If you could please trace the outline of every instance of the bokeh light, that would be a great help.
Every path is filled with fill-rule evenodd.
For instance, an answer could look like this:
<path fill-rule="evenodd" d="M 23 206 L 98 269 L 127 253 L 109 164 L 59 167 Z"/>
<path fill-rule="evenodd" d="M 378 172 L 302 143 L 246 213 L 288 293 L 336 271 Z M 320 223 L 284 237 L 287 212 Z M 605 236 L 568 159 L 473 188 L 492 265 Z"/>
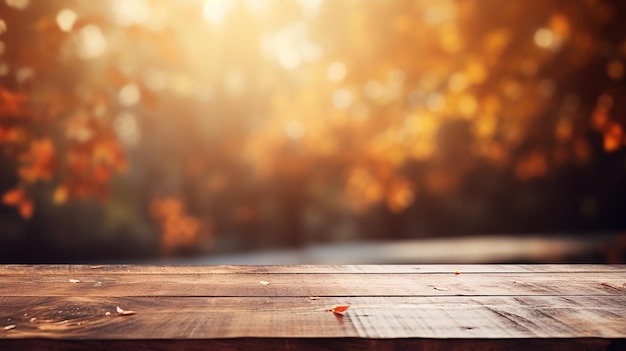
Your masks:
<path fill-rule="evenodd" d="M 99 229 L 84 239 L 115 240 L 124 236 L 161 254 L 191 253 L 364 239 L 391 239 L 491 233 L 622 230 L 626 225 L 621 209 L 626 180 L 624 82 L 626 31 L 622 27 L 626 6 L 619 1 L 460 0 L 217 0 L 163 1 L 154 0 L 56 1 L 1 0 L 0 5 L 0 149 L 4 158 L 0 180 L 5 199 L 0 221 L 12 237 L 53 227 L 50 236 L 65 244 L 82 241 L 67 239 L 86 232 L 87 223 L 97 222 Z"/>

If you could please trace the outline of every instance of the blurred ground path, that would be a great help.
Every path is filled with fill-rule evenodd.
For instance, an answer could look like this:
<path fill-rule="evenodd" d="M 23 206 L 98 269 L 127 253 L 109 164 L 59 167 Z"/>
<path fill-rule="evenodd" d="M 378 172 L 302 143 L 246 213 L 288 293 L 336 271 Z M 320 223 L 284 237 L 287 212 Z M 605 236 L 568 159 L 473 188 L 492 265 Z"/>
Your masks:
<path fill-rule="evenodd" d="M 580 263 L 605 260 L 607 255 L 621 241 L 623 246 L 623 234 L 595 234 L 577 237 L 563 236 L 484 236 L 461 238 L 426 239 L 386 242 L 370 242 L 327 245 L 315 245 L 297 250 L 272 250 L 246 253 L 215 255 L 190 259 L 171 261 L 177 264 L 348 264 L 413 264 L 436 263 L 523 263 L 527 262 L 542 263 L 576 262 Z"/>

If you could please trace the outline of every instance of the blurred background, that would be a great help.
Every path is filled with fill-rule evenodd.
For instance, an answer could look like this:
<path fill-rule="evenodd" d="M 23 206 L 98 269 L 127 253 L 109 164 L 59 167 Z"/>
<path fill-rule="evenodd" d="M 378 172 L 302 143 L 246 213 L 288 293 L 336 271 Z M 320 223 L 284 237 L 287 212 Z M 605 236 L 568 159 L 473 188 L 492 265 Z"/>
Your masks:
<path fill-rule="evenodd" d="M 619 0 L 213 0 L 160 1 L 154 0 L 0 0 L 0 262 L 358 263 L 513 262 L 626 262 L 626 186 L 625 117 L 626 2 Z"/>

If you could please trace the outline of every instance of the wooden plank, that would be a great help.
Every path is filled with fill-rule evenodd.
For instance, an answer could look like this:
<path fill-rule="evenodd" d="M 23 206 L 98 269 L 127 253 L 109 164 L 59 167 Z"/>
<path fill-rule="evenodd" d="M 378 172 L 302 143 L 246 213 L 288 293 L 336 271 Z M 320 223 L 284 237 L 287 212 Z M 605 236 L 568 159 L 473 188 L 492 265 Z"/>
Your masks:
<path fill-rule="evenodd" d="M 618 350 L 626 347 L 626 266 L 579 265 L 357 266 L 106 266 L 60 266 L 0 266 L 0 350 L 23 349 L 57 350 L 64 349 L 197 349 L 320 349 L 455 350 L 489 349 L 496 350 L 557 349 Z M 351 305 L 344 317 L 326 310 L 333 304 Z M 115 312 L 116 306 L 137 311 L 136 315 L 120 316 Z"/>
<path fill-rule="evenodd" d="M 259 274 L 169 274 L 161 275 L 153 274 L 111 275 L 106 272 L 84 275 L 76 271 L 72 274 L 36 275 L 7 275 L 1 277 L 0 296 L 108 296 L 112 297 L 135 296 L 435 296 L 458 295 L 476 296 L 481 295 L 502 295 L 513 296 L 538 295 L 626 295 L 626 274 L 620 272 L 584 273 L 528 273 L 438 274 L 331 274 L 281 274 L 277 273 Z M 262 281 L 270 283 L 263 286 Z"/>
<path fill-rule="evenodd" d="M 285 266 L 281 265 L 265 266 L 203 266 L 193 265 L 175 266 L 153 265 L 0 265 L 0 276 L 7 275 L 31 275 L 35 274 L 56 275 L 74 274 L 79 273 L 83 275 L 99 275 L 105 272 L 109 275 L 157 274 L 161 275 L 198 274 L 252 274 L 285 273 L 310 274 L 328 273 L 339 274 L 343 273 L 352 274 L 360 273 L 365 274 L 393 273 L 400 274 L 410 274 L 453 273 L 458 270 L 465 274 L 480 273 L 570 273 L 584 272 L 588 273 L 619 272 L 626 273 L 626 265 L 604 265 L 600 264 L 584 265 L 559 265 L 555 264 L 535 265 L 468 265 L 460 264 L 458 265 L 307 265 Z"/>
<path fill-rule="evenodd" d="M 0 339 L 31 338 L 96 339 L 108 340 L 123 339 L 202 339 L 252 337 L 287 338 L 340 338 L 353 337 L 378 339 L 395 338 L 465 339 L 588 338 L 626 338 L 626 296 L 606 296 L 552 297 L 541 296 L 537 297 L 394 297 L 304 298 L 216 297 L 137 297 L 115 298 L 91 297 L 61 297 L 49 298 L 27 297 L 0 297 L 0 321 L 16 326 L 9 330 L 0 329 Z M 351 306 L 343 317 L 326 310 L 334 304 L 347 304 Z M 116 306 L 137 311 L 135 315 L 119 316 L 115 311 Z"/>
<path fill-rule="evenodd" d="M 40 339 L 27 339 L 23 340 L 9 339 L 0 339 L 0 349 L 4 351 L 20 351 L 24 350 L 43 351 L 57 351 L 61 350 L 70 351 L 84 350 L 97 351 L 101 350 L 136 351 L 159 350 L 176 351 L 180 350 L 195 351 L 205 350 L 216 351 L 254 350 L 293 350 L 316 351 L 336 350 L 341 351 L 377 350 L 388 351 L 424 350 L 433 351 L 448 351 L 452 350 L 473 351 L 516 351 L 539 350 L 566 351 L 576 350 L 597 351 L 614 351 L 626 349 L 626 342 L 622 340 L 614 340 L 590 338 L 564 339 L 526 339 L 522 342 L 516 339 L 371 339 L 347 338 L 238 338 L 234 339 L 219 339 L 201 340 L 195 339 L 175 340 L 78 340 Z"/>

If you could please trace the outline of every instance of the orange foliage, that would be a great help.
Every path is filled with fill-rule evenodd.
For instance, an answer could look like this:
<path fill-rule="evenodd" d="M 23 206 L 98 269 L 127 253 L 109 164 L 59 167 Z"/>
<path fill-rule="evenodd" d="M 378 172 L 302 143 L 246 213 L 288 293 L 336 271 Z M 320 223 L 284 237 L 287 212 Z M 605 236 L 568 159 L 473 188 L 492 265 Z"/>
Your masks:
<path fill-rule="evenodd" d="M 32 183 L 39 180 L 48 180 L 52 177 L 56 170 L 56 162 L 54 146 L 50 138 L 46 138 L 41 140 L 33 140 L 30 146 L 30 150 L 21 156 L 22 164 L 18 170 L 19 177 L 28 183 Z"/>
<path fill-rule="evenodd" d="M 4 194 L 2 198 L 2 202 L 7 205 L 17 207 L 18 210 L 21 216 L 25 219 L 31 218 L 34 210 L 32 199 L 31 201 L 24 193 L 22 189 L 17 188 L 8 191 Z"/>
<path fill-rule="evenodd" d="M 26 98 L 26 94 L 22 93 L 18 93 L 7 90 L 0 87 L 0 118 L 15 117 L 20 117 L 25 115 L 24 105 Z"/>
<path fill-rule="evenodd" d="M 606 152 L 620 150 L 625 143 L 623 114 L 614 105 L 620 94 L 601 91 L 595 107 L 586 110 L 580 107 L 581 95 L 561 83 L 595 61 L 605 61 L 606 77 L 619 84 L 625 71 L 618 52 L 605 53 L 614 46 L 592 40 L 614 11 L 605 1 L 578 2 L 561 8 L 550 2 L 493 2 L 477 0 L 460 1 L 312 2 L 286 6 L 279 1 L 253 2 L 178 2 L 138 1 L 139 8 L 118 6 L 110 2 L 61 3 L 69 8 L 42 5 L 41 16 L 24 25 L 3 14 L 0 38 L 23 32 L 6 41 L 12 86 L 0 87 L 0 149 L 17 160 L 18 189 L 25 189 L 40 181 L 55 181 L 54 203 L 61 204 L 75 197 L 93 196 L 106 200 L 111 179 L 128 168 L 124 148 L 136 142 L 141 128 L 134 118 L 144 107 L 157 106 L 160 97 L 187 103 L 193 100 L 205 109 L 211 96 L 245 105 L 261 99 L 260 105 L 225 122 L 225 130 L 245 130 L 234 136 L 217 136 L 216 146 L 234 160 L 252 166 L 261 182 L 271 177 L 300 180 L 336 167 L 346 195 L 356 212 L 382 202 L 393 212 L 402 212 L 419 199 L 418 189 L 440 195 L 456 190 L 473 163 L 498 167 L 523 180 L 544 176 L 552 169 L 550 154 L 561 164 L 587 162 L 592 155 L 583 124 L 601 133 Z M 201 223 L 184 213 L 180 199 L 155 200 L 152 211 L 162 227 L 165 247 L 189 246 L 198 239 Z M 25 195 L 8 192 L 2 201 L 18 208 L 24 218 L 32 216 L 33 204 Z M 222 192 L 231 182 L 226 172 L 209 176 L 204 185 L 212 194 Z M 206 171 L 205 154 L 190 156 L 185 172 L 191 177 L 201 177 Z M 246 205 L 234 209 L 234 216 L 246 222 L 258 215 Z M 529 153 L 521 145 L 538 134 L 542 150 Z M 441 132 L 454 125 L 463 126 L 446 136 Z M 588 20 L 581 19 L 580 13 L 595 13 Z M 252 114 L 262 116 L 262 122 L 247 117 Z M 336 13 L 349 14 L 337 22 Z M 335 31 L 336 25 L 345 25 L 344 30 Z M 420 171 L 409 170 L 417 163 Z"/>
<path fill-rule="evenodd" d="M 174 252 L 178 249 L 193 248 L 197 246 L 201 240 L 206 240 L 207 224 L 203 224 L 196 218 L 185 213 L 183 205 L 179 199 L 172 197 L 154 199 L 151 203 L 150 208 L 151 213 L 161 228 L 161 242 L 166 253 Z"/>

